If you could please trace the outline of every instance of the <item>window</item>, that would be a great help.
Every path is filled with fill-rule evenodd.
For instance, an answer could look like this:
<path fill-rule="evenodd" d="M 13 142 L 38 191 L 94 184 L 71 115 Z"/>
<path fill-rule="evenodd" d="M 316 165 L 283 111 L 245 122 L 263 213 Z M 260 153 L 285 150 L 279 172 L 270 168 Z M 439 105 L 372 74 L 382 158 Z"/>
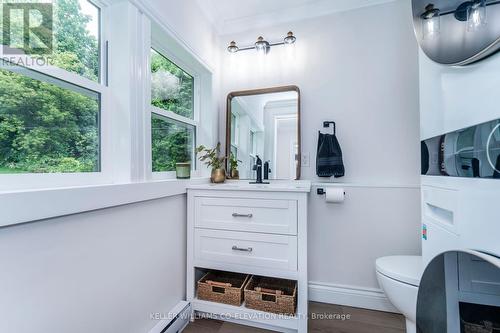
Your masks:
<path fill-rule="evenodd" d="M 99 150 L 99 111 L 100 97 L 98 93 L 55 79 L 28 69 L 13 65 L 5 65 L 0 71 L 0 173 L 40 173 L 63 172 L 93 172 L 100 171 Z"/>
<path fill-rule="evenodd" d="M 194 154 L 196 142 L 196 133 L 197 125 L 195 107 L 195 80 L 193 76 L 157 51 L 151 48 L 151 107 L 152 111 L 151 124 L 152 172 L 168 172 L 175 171 L 176 163 L 191 162 L 194 169 Z"/>
<path fill-rule="evenodd" d="M 7 21 L 2 23 L 2 31 L 10 31 L 9 40 L 4 40 L 2 44 L 12 49 L 6 54 L 29 54 L 35 58 L 42 59 L 48 64 L 83 76 L 94 81 L 98 81 L 100 74 L 100 9 L 88 0 L 53 0 L 52 2 L 44 1 L 25 3 L 21 1 L 13 1 L 4 3 L 0 8 Z M 23 28 L 26 23 L 34 27 L 39 26 L 47 30 L 40 32 L 41 28 L 31 29 L 28 44 L 24 44 Z M 25 21 L 24 14 L 28 14 L 29 23 Z M 39 25 L 45 21 L 49 25 Z"/>
<path fill-rule="evenodd" d="M 100 10 L 92 2 L 85 0 L 54 0 L 54 15 L 54 41 L 55 47 L 52 56 L 54 60 L 54 65 L 94 81 L 99 81 L 100 77 L 100 38 L 99 34 L 100 28 Z"/>
<path fill-rule="evenodd" d="M 175 163 L 185 162 L 189 162 L 193 160 L 195 136 L 195 127 L 191 125 L 176 121 L 168 118 L 153 114 L 152 117 L 152 164 L 153 172 L 170 171 L 175 171 Z"/>
<path fill-rule="evenodd" d="M 161 109 L 169 111 L 186 118 L 194 119 L 194 78 L 172 62 L 152 49 L 151 51 L 152 99 L 152 105 Z"/>
<path fill-rule="evenodd" d="M 6 46 L 11 50 L 5 54 L 0 66 L 0 174 L 85 173 L 100 172 L 102 168 L 101 161 L 101 103 L 105 89 L 103 85 L 99 84 L 101 74 L 100 33 L 100 9 L 87 0 L 57 0 L 50 3 L 43 3 L 50 6 L 39 12 L 42 17 L 33 16 L 29 11 L 29 20 L 41 20 L 44 15 L 51 15 L 53 26 L 49 30 L 52 43 L 44 52 L 27 52 L 22 36 L 23 8 L 16 8 L 21 4 L 15 3 L 2 7 L 4 17 L 10 18 L 2 23 L 3 30 L 9 25 L 10 39 L 3 41 L 4 51 Z M 43 36 L 32 37 L 35 45 L 50 45 Z"/>

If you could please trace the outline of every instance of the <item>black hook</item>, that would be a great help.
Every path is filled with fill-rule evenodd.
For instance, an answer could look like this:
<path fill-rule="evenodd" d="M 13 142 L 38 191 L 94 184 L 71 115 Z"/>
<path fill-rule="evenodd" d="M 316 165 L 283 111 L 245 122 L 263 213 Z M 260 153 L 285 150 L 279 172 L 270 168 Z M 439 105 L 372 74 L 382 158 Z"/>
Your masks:
<path fill-rule="evenodd" d="M 333 121 L 324 121 L 323 123 L 323 127 L 325 128 L 329 128 L 331 123 L 332 125 L 333 123 L 333 134 L 336 135 L 336 123 Z"/>

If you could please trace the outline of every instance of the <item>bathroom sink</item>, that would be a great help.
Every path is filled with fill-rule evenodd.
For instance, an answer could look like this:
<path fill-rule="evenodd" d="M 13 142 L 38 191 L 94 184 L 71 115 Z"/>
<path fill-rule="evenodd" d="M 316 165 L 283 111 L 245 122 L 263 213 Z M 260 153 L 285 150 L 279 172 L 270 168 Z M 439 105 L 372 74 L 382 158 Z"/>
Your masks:
<path fill-rule="evenodd" d="M 250 184 L 251 180 L 229 180 L 224 183 L 220 184 L 213 184 L 213 183 L 201 185 L 196 185 L 188 186 L 188 188 L 199 189 L 206 188 L 206 189 L 229 190 L 261 191 L 286 191 L 305 192 L 309 192 L 311 187 L 311 182 L 303 180 L 296 181 L 282 180 L 271 180 L 269 184 Z"/>

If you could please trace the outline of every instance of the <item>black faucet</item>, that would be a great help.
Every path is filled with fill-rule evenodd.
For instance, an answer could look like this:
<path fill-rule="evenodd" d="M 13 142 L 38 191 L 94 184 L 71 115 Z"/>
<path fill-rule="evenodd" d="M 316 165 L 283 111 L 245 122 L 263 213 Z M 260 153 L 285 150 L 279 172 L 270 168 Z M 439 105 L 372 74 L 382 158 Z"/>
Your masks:
<path fill-rule="evenodd" d="M 257 155 L 256 158 L 256 163 L 253 167 L 253 171 L 254 169 L 256 172 L 256 181 L 254 182 L 250 182 L 250 184 L 270 184 L 267 182 L 263 182 L 262 177 L 262 162 L 261 158 Z"/>
<path fill-rule="evenodd" d="M 270 161 L 266 161 L 264 164 L 264 180 L 268 180 L 269 179 L 269 175 L 271 172 L 270 165 Z"/>

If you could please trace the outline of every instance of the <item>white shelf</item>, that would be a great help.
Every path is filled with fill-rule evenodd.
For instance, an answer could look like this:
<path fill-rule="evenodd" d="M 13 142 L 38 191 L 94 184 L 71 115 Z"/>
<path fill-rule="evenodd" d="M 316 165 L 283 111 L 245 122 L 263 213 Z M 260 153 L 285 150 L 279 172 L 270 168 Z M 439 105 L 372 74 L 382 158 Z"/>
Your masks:
<path fill-rule="evenodd" d="M 232 319 L 236 322 L 240 321 L 254 323 L 261 328 L 264 325 L 270 327 L 276 327 L 276 329 L 283 328 L 289 330 L 297 330 L 299 321 L 297 316 L 291 316 L 275 314 L 267 312 L 250 309 L 245 307 L 243 303 L 240 307 L 225 304 L 201 300 L 196 298 L 191 302 L 193 310 L 214 315 L 224 320 Z"/>
<path fill-rule="evenodd" d="M 458 294 L 458 298 L 459 302 L 462 302 L 483 305 L 496 306 L 496 307 L 500 306 L 500 297 L 499 295 L 495 295 L 482 293 L 478 293 L 459 291 Z"/>
<path fill-rule="evenodd" d="M 283 279 L 298 281 L 299 276 L 297 271 L 288 271 L 282 270 L 282 271 L 270 269 L 260 268 L 259 269 L 253 268 L 249 268 L 245 265 L 229 264 L 223 264 L 215 262 L 208 262 L 194 261 L 193 266 L 196 268 L 214 270 L 224 271 L 245 274 L 261 276 Z"/>

